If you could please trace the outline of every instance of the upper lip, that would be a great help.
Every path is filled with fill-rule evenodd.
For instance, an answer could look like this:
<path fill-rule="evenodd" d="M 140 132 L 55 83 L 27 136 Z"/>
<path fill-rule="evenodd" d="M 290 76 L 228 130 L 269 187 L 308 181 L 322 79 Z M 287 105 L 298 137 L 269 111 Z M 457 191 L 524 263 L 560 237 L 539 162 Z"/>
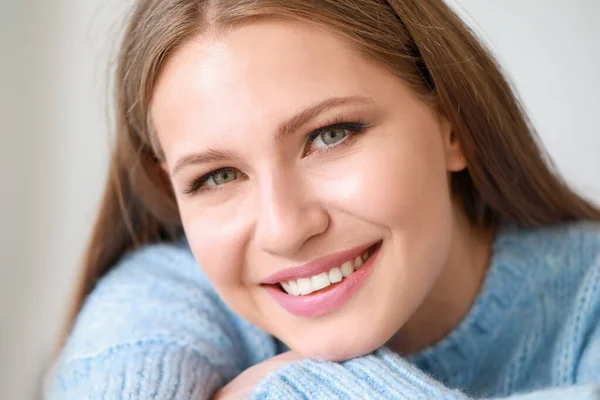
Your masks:
<path fill-rule="evenodd" d="M 294 267 L 279 271 L 265 278 L 261 283 L 264 284 L 276 284 L 282 282 L 286 282 L 290 280 L 296 280 L 302 278 L 308 278 L 330 270 L 335 267 L 340 267 L 344 262 L 353 260 L 359 255 L 372 246 L 373 246 L 378 242 L 373 242 L 368 244 L 367 244 L 326 256 L 297 267 Z"/>

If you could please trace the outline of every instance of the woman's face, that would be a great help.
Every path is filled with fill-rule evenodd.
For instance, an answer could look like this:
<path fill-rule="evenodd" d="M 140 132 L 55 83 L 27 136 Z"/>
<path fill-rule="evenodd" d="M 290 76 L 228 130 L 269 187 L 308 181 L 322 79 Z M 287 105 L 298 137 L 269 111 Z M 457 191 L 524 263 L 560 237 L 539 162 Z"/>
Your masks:
<path fill-rule="evenodd" d="M 238 314 L 306 356 L 336 360 L 362 355 L 384 344 L 403 326 L 426 297 L 446 263 L 454 227 L 447 173 L 464 168 L 462 156 L 451 136 L 449 123 L 438 117 L 397 78 L 380 65 L 359 55 L 337 36 L 313 26 L 290 22 L 260 21 L 223 34 L 200 36 L 182 46 L 170 59 L 159 80 L 152 103 L 153 122 L 165 156 L 164 167 L 172 181 L 188 241 L 197 260 L 223 300 Z"/>

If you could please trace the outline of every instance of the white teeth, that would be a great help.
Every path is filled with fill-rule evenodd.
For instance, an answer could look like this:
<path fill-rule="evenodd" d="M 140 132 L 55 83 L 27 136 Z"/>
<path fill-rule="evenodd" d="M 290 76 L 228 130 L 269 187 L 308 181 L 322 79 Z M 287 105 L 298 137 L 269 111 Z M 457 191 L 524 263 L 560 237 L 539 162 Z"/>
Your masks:
<path fill-rule="evenodd" d="M 306 295 L 325 288 L 329 286 L 333 283 L 337 283 L 348 277 L 356 270 L 360 268 L 370 255 L 370 252 L 365 252 L 354 259 L 343 263 L 340 267 L 335 267 L 330 270 L 308 278 L 302 278 L 285 282 L 281 282 L 281 286 L 286 293 L 296 296 L 302 295 Z"/>
<path fill-rule="evenodd" d="M 299 292 L 300 295 L 304 295 L 308 294 L 312 292 L 312 283 L 310 278 L 301 278 L 297 280 Z"/>
<path fill-rule="evenodd" d="M 358 269 L 363 265 L 363 261 L 361 257 L 362 256 L 357 256 L 354 261 L 354 269 Z"/>
<path fill-rule="evenodd" d="M 327 271 L 320 274 L 312 277 L 311 276 L 312 286 L 312 290 L 314 291 L 322 289 L 330 285 L 331 283 L 329 279 Z"/>
<path fill-rule="evenodd" d="M 298 296 L 300 293 L 298 287 L 298 285 L 296 281 L 289 281 L 288 283 L 290 290 L 288 291 L 287 292 L 295 296 Z M 284 288 L 285 290 L 285 287 Z"/>
<path fill-rule="evenodd" d="M 349 261 L 347 261 L 342 265 L 341 270 L 343 277 L 345 278 L 351 275 L 354 270 L 353 265 L 353 263 Z"/>
<path fill-rule="evenodd" d="M 335 283 L 340 282 L 343 278 L 342 272 L 341 272 L 340 268 L 336 267 L 332 269 L 331 269 L 328 274 L 329 280 L 331 283 Z"/>

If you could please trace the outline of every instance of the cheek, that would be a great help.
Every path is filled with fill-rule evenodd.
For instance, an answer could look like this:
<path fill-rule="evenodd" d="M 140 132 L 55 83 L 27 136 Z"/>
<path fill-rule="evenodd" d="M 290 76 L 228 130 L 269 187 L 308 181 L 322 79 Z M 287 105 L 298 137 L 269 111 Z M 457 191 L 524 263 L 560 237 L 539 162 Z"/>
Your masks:
<path fill-rule="evenodd" d="M 240 213 L 232 213 L 226 218 L 220 215 L 219 207 L 205 208 L 194 206 L 192 201 L 188 204 L 180 204 L 180 213 L 187 239 L 196 260 L 211 282 L 219 292 L 235 289 L 241 287 L 244 281 L 244 242 L 245 220 L 239 217 Z"/>
<path fill-rule="evenodd" d="M 378 288 L 379 293 L 387 292 L 389 297 L 397 300 L 398 287 L 402 287 L 401 301 L 411 310 L 425 294 L 441 270 L 448 255 L 452 234 L 452 206 L 445 163 L 443 145 L 437 130 L 415 129 L 413 134 L 390 134 L 388 139 L 369 143 L 360 153 L 360 159 L 354 163 L 361 167 L 354 167 L 336 187 L 337 193 L 349 194 L 338 205 L 344 212 L 368 223 L 365 227 L 376 227 L 387 241 L 387 257 L 393 260 L 385 274 L 388 278 L 394 276 L 393 282 L 388 291 Z"/>
<path fill-rule="evenodd" d="M 431 132 L 420 130 L 413 134 L 391 133 L 382 141 L 380 137 L 366 144 L 352 161 L 352 166 L 337 180 L 330 185 L 329 194 L 345 211 L 373 223 L 391 228 L 422 223 L 438 219 L 442 214 L 446 215 L 450 206 L 450 199 L 442 144 L 436 131 Z"/>
<path fill-rule="evenodd" d="M 251 211 L 244 201 L 222 207 L 211 207 L 203 209 L 186 205 L 180 206 L 180 212 L 188 242 L 196 260 L 220 298 L 237 314 L 260 327 L 260 308 L 256 301 L 255 291 L 256 287 L 254 284 L 261 271 L 248 269 L 247 250 L 251 234 L 251 223 L 248 216 Z"/>

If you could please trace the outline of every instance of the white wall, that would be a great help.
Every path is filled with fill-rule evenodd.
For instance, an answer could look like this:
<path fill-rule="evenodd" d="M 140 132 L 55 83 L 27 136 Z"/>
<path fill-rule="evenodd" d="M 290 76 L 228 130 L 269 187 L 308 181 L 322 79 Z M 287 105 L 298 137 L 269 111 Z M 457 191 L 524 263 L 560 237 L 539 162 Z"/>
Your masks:
<path fill-rule="evenodd" d="M 10 2 L 6 0 L 0 3 L 0 35 L 2 54 L 0 62 L 0 118 L 2 122 L 0 154 L 0 236 L 0 399 L 31 399 L 35 397 L 44 365 L 48 362 L 70 292 L 74 287 L 77 268 L 104 181 L 108 147 L 105 101 L 106 87 L 106 66 L 118 35 L 119 21 L 130 0 L 35 0 Z M 517 87 L 560 171 L 583 193 L 600 202 L 600 74 L 600 24 L 600 2 L 594 0 L 452 0 L 493 46 Z"/>
<path fill-rule="evenodd" d="M 456 4 L 459 12 L 489 43 L 514 83 L 546 147 L 555 161 L 559 170 L 570 183 L 584 194 L 600 203 L 600 24 L 600 0 L 450 0 L 450 4 Z"/>
<path fill-rule="evenodd" d="M 108 55 L 118 36 L 118 21 L 129 1 L 115 0 L 3 0 L 0 4 L 1 61 L 0 66 L 1 159 L 0 244 L 0 399 L 33 399 L 39 395 L 40 376 L 51 355 L 70 292 L 74 287 L 76 271 L 105 178 L 108 149 L 108 141 L 105 104 Z"/>

